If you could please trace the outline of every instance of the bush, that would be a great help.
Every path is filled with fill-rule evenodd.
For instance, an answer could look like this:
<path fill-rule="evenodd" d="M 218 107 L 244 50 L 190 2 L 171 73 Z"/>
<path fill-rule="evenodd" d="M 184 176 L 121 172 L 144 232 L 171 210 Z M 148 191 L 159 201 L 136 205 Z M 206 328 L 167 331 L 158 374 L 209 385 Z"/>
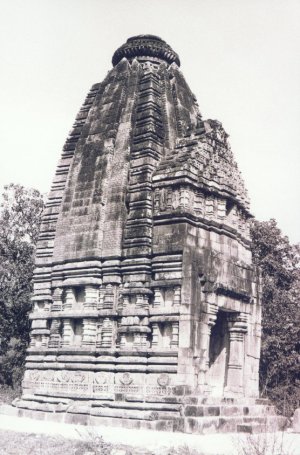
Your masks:
<path fill-rule="evenodd" d="M 31 306 L 32 281 L 34 264 L 35 247 L 37 241 L 43 206 L 43 199 L 38 191 L 24 188 L 19 185 L 12 184 L 5 187 L 0 208 L 0 349 L 2 356 L 1 362 L 0 379 L 3 384 L 16 387 L 20 386 L 29 338 L 30 323 L 28 317 Z"/>
<path fill-rule="evenodd" d="M 299 246 L 290 245 L 288 238 L 283 236 L 274 219 L 267 222 L 254 221 L 251 228 L 253 260 L 261 271 L 262 279 L 262 343 L 260 367 L 260 386 L 262 396 L 268 397 L 276 405 L 280 412 L 289 417 L 299 405 L 300 327 L 299 301 L 300 287 L 299 254 Z"/>

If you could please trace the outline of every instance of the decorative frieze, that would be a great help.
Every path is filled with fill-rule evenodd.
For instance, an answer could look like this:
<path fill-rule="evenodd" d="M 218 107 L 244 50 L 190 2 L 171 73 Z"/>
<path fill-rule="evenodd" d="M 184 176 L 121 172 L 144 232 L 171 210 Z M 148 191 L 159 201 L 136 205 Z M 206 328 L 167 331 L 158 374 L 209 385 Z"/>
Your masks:
<path fill-rule="evenodd" d="M 223 229 L 227 227 L 236 229 L 244 239 L 249 239 L 249 229 L 248 214 L 241 208 L 236 205 L 236 201 L 229 199 L 227 194 L 221 197 L 213 193 L 204 193 L 196 189 L 195 185 L 183 186 L 174 185 L 165 187 L 161 184 L 155 189 L 154 200 L 154 212 L 156 216 L 162 216 L 171 213 L 175 215 L 179 215 L 183 214 L 192 216 L 193 220 L 198 218 L 201 223 L 204 217 L 207 222 L 211 221 L 218 224 L 222 224 Z"/>

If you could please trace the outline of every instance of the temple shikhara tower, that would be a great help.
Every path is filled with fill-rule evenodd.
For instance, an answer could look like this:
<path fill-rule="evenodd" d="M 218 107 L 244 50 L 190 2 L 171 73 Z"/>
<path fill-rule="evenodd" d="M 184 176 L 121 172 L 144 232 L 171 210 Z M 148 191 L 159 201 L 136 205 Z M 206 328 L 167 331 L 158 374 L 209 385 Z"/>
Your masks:
<path fill-rule="evenodd" d="M 150 35 L 140 35 L 130 39 L 113 54 L 113 67 L 103 82 L 92 86 L 63 148 L 44 214 L 36 254 L 31 337 L 23 385 L 23 397 L 15 403 L 22 415 L 38 415 L 70 422 L 96 423 L 191 432 L 234 431 L 252 422 L 252 410 L 265 406 L 257 401 L 261 327 L 261 315 L 259 282 L 252 263 L 249 234 L 249 203 L 245 186 L 229 145 L 228 136 L 218 120 L 203 120 L 196 100 L 179 68 L 180 58 L 163 39 Z"/>

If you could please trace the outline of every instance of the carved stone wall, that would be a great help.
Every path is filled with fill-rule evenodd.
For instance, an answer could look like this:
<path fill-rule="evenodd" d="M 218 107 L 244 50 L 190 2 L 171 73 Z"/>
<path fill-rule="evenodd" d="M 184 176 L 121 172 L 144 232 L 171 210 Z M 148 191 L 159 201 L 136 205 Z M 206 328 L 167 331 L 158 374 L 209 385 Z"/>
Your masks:
<path fill-rule="evenodd" d="M 165 397 L 185 396 L 258 397 L 258 370 L 260 343 L 260 318 L 259 283 L 251 260 L 249 232 L 249 203 L 244 184 L 228 142 L 228 137 L 220 122 L 213 120 L 203 121 L 198 105 L 179 68 L 180 62 L 176 53 L 158 37 L 143 35 L 131 39 L 113 54 L 113 67 L 103 82 L 92 87 L 64 147 L 45 211 L 36 255 L 31 336 L 23 385 L 24 391 L 32 396 L 57 397 L 73 400 L 85 398 L 88 407 L 93 400 L 130 401 L 133 395 L 143 403 L 151 399 L 163 406 Z M 23 401 L 19 407 L 30 408 L 31 400 Z"/>

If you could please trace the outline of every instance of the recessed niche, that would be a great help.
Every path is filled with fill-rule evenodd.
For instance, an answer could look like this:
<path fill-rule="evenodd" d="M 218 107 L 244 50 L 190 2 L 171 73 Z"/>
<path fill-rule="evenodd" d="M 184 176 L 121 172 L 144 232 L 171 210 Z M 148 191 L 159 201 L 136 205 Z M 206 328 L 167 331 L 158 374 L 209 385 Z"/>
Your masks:
<path fill-rule="evenodd" d="M 172 306 L 174 298 L 174 290 L 172 289 L 166 289 L 164 292 L 164 305 L 168 307 Z"/>
<path fill-rule="evenodd" d="M 228 199 L 226 201 L 226 216 L 229 216 L 234 206 L 234 202 Z"/>
<path fill-rule="evenodd" d="M 158 322 L 160 323 L 155 323 L 153 326 L 152 337 L 152 346 L 153 348 L 164 349 L 168 349 L 171 347 L 172 335 L 172 324 L 169 322 Z"/>
<path fill-rule="evenodd" d="M 222 395 L 226 384 L 229 356 L 229 344 L 228 321 L 228 313 L 219 310 L 215 325 L 212 327 L 209 348 L 209 369 L 208 374 L 210 383 L 212 390 L 212 394 L 217 396 Z"/>
<path fill-rule="evenodd" d="M 75 300 L 73 306 L 74 304 L 74 309 L 78 308 L 82 308 L 85 301 L 85 288 L 82 286 L 74 287 L 74 292 Z"/>
<path fill-rule="evenodd" d="M 42 345 L 42 337 L 41 335 L 37 335 L 36 337 L 35 335 L 35 347 L 41 347 Z"/>
<path fill-rule="evenodd" d="M 123 333 L 121 334 L 120 343 L 120 347 L 124 349 L 128 348 L 129 349 L 133 347 L 134 339 L 134 334 L 132 333 Z"/>
<path fill-rule="evenodd" d="M 80 346 L 82 342 L 83 330 L 83 324 L 82 320 L 78 319 L 74 319 L 76 320 L 73 320 L 73 342 L 72 344 L 76 346 Z"/>

